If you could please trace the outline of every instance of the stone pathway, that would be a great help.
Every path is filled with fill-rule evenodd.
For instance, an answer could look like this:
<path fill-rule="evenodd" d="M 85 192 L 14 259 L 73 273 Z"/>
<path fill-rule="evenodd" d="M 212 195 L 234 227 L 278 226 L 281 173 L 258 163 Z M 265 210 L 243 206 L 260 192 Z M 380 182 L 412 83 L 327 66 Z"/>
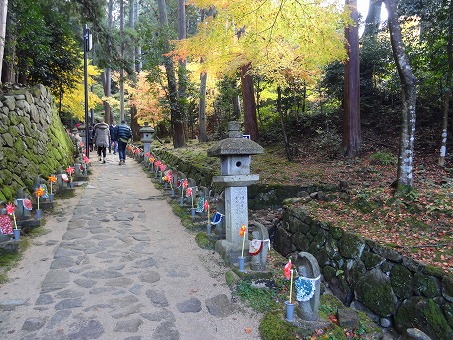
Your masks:
<path fill-rule="evenodd" d="M 211 251 L 200 249 L 194 241 L 194 235 L 186 232 L 178 217 L 173 214 L 169 205 L 136 162 L 128 159 L 125 166 L 119 166 L 117 156 L 108 153 L 107 164 L 99 163 L 94 155 L 90 181 L 86 187 L 76 189 L 76 197 L 57 201 L 58 205 L 52 216 L 45 216 L 48 233 L 33 240 L 20 265 L 9 273 L 10 281 L 0 287 L 0 339 L 176 339 L 260 339 L 258 328 L 260 316 L 240 304 L 231 301 L 231 293 L 225 282 L 225 268 L 219 256 Z"/>

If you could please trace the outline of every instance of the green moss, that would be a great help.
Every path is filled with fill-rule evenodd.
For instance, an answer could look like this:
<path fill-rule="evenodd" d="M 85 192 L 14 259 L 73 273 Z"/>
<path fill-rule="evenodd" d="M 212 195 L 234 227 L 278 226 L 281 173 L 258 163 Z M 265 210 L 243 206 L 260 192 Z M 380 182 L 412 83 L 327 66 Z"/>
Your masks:
<path fill-rule="evenodd" d="M 423 309 L 423 312 L 422 312 L 431 328 L 432 328 L 434 333 L 441 339 L 446 339 L 450 338 L 453 334 L 452 328 L 449 325 L 438 305 L 431 299 L 427 303 L 427 308 Z"/>
<path fill-rule="evenodd" d="M 426 275 L 420 273 L 416 273 L 414 276 L 414 288 L 420 293 L 429 298 L 435 297 L 440 295 L 440 286 L 437 278 L 436 278 L 432 276 Z"/>
<path fill-rule="evenodd" d="M 394 313 L 395 309 L 395 298 L 390 281 L 379 269 L 373 269 L 362 277 L 356 286 L 357 299 L 364 304 L 379 316 L 384 317 Z"/>
<path fill-rule="evenodd" d="M 436 277 L 441 278 L 446 275 L 444 271 L 439 267 L 435 267 L 431 265 L 426 265 L 424 269 L 424 272 L 429 275 L 435 276 Z"/>
<path fill-rule="evenodd" d="M 23 139 L 17 139 L 15 143 L 14 142 L 14 147 L 15 151 L 19 154 L 22 154 L 24 150 L 24 144 L 22 140 Z"/>
<path fill-rule="evenodd" d="M 295 334 L 296 326 L 283 320 L 282 311 L 273 311 L 266 313 L 261 321 L 259 328 L 260 334 L 263 340 L 286 340 L 297 339 Z"/>
<path fill-rule="evenodd" d="M 344 306 L 342 302 L 335 296 L 330 294 L 324 294 L 320 296 L 319 315 L 320 319 L 326 319 L 331 315 L 336 313 L 338 309 L 339 308 L 343 308 Z"/>
<path fill-rule="evenodd" d="M 11 201 L 14 197 L 14 191 L 11 187 L 7 186 L 6 186 L 1 189 L 1 194 L 5 199 L 6 200 Z"/>
<path fill-rule="evenodd" d="M 203 232 L 199 232 L 195 237 L 195 239 L 200 248 L 207 249 L 214 249 L 213 242 L 211 242 L 208 236 Z"/>
<path fill-rule="evenodd" d="M 236 275 L 231 271 L 227 271 L 225 274 L 225 279 L 227 284 L 230 288 L 234 286 L 237 283 L 238 279 Z"/>
<path fill-rule="evenodd" d="M 350 233 L 344 233 L 343 237 L 340 240 L 338 244 L 338 248 L 340 252 L 344 257 L 353 259 L 355 258 L 359 258 L 365 246 L 364 240 L 358 236 Z"/>
<path fill-rule="evenodd" d="M 405 267 L 400 265 L 395 265 L 391 272 L 390 276 L 393 290 L 398 297 L 403 298 L 407 298 L 412 296 L 413 279 L 412 272 Z"/>

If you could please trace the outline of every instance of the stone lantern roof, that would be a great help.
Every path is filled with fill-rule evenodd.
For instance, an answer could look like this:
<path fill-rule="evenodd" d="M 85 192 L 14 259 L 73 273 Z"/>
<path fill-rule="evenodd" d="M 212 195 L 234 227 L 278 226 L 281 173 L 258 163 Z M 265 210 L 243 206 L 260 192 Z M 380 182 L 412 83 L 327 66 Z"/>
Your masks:
<path fill-rule="evenodd" d="M 219 142 L 207 151 L 207 155 L 211 157 L 220 157 L 232 155 L 248 155 L 263 154 L 264 150 L 262 146 L 251 140 L 247 138 L 244 138 L 242 134 L 239 129 L 241 123 L 233 121 L 228 123 L 229 136 Z"/>

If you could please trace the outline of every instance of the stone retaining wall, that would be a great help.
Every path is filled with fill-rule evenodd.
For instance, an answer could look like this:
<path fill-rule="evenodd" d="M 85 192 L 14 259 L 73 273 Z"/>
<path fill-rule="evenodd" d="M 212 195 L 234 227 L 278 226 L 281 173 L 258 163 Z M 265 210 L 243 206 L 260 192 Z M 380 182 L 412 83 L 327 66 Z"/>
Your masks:
<path fill-rule="evenodd" d="M 379 245 L 375 242 L 344 231 L 340 228 L 313 220 L 302 207 L 290 207 L 285 209 L 282 226 L 275 231 L 274 248 L 285 257 L 303 250 L 314 255 L 322 269 L 324 281 L 334 294 L 342 300 L 344 304 L 366 312 L 371 318 L 385 327 L 395 327 L 401 334 L 408 328 L 418 328 L 434 339 L 453 339 L 453 278 L 439 269 L 424 265 L 389 248 Z"/>
<path fill-rule="evenodd" d="M 60 167 L 65 167 L 73 163 L 74 146 L 59 118 L 57 110 L 52 108 L 52 96 L 44 86 L 39 85 L 32 88 L 15 90 L 0 95 L 0 201 L 10 201 L 15 198 L 18 189 L 25 187 L 25 191 L 32 192 L 34 180 L 38 174 L 45 179 Z"/>

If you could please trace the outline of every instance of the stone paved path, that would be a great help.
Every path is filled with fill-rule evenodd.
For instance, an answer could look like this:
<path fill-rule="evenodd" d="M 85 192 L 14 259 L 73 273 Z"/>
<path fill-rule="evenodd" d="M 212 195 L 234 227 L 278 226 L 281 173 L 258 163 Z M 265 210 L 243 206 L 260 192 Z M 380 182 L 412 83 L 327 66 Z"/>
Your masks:
<path fill-rule="evenodd" d="M 216 253 L 198 248 L 193 234 L 186 232 L 166 201 L 135 161 L 127 159 L 125 166 L 119 166 L 117 158 L 111 154 L 103 165 L 94 158 L 89 184 L 84 188 L 76 188 L 76 197 L 59 201 L 54 213 L 45 216 L 48 233 L 33 240 L 20 265 L 9 273 L 10 281 L 0 287 L 0 339 L 176 339 L 259 339 L 259 316 L 240 304 L 231 302 L 231 293 L 225 282 L 224 273 L 226 269 Z"/>

